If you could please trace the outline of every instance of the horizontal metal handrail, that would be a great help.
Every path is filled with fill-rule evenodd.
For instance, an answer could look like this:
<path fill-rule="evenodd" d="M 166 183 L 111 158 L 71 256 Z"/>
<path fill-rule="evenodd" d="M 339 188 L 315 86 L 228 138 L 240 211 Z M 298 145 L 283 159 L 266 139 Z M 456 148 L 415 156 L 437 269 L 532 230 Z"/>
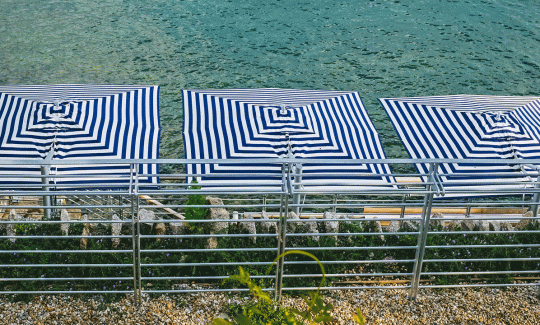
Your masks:
<path fill-rule="evenodd" d="M 39 268 L 46 267 L 61 267 L 65 268 L 76 267 L 131 267 L 134 265 L 130 264 L 0 264 L 0 268 L 12 268 L 25 267 L 36 268 L 41 267 Z"/>
<path fill-rule="evenodd" d="M 425 158 L 421 159 L 400 158 L 382 159 L 310 159 L 288 158 L 253 158 L 219 159 L 112 159 L 56 159 L 52 160 L 42 159 L 17 159 L 3 158 L 0 166 L 17 165 L 76 165 L 107 164 L 117 165 L 158 164 L 172 164 L 176 165 L 193 164 L 224 164 L 231 165 L 254 164 L 272 164 L 276 165 L 287 164 L 318 164 L 339 165 L 362 164 L 411 164 L 450 163 L 473 164 L 496 165 L 506 164 L 509 165 L 531 165 L 536 166 L 538 163 L 538 159 L 531 158 L 515 159 L 484 159 Z"/>

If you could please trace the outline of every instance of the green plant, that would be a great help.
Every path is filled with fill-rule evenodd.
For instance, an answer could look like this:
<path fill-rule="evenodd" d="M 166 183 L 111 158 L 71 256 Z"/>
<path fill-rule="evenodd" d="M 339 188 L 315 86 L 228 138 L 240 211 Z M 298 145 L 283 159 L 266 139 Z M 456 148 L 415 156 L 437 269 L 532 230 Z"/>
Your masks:
<path fill-rule="evenodd" d="M 324 302 L 319 292 L 321 287 L 325 282 L 326 275 L 322 263 L 313 255 L 304 251 L 293 250 L 284 253 L 278 256 L 273 262 L 267 272 L 270 272 L 275 263 L 284 256 L 291 254 L 298 254 L 307 256 L 315 260 L 321 268 L 322 274 L 322 279 L 317 290 L 306 295 L 301 295 L 307 306 L 306 310 L 302 311 L 294 308 L 284 308 L 276 304 L 263 289 L 252 281 L 248 273 L 241 267 L 239 267 L 239 274 L 231 275 L 227 281 L 236 281 L 248 286 L 250 292 L 256 298 L 256 302 L 248 304 L 236 310 L 230 310 L 235 314 L 232 321 L 217 318 L 213 322 L 214 325 L 223 325 L 238 324 L 247 325 L 270 324 L 276 324 L 297 325 L 309 323 L 310 324 L 325 323 L 334 321 L 330 314 L 333 306 Z M 360 324 L 364 324 L 364 319 L 359 309 L 357 307 L 357 314 L 353 314 L 353 319 Z"/>
<path fill-rule="evenodd" d="M 365 319 L 362 314 L 359 308 L 356 308 L 356 314 L 353 314 L 353 320 L 357 322 L 358 324 L 363 325 L 365 324 Z"/>
<path fill-rule="evenodd" d="M 185 210 L 185 218 L 188 220 L 199 220 L 204 219 L 208 211 L 207 208 L 201 207 L 187 207 Z M 195 195 L 189 195 L 186 205 L 190 206 L 194 206 L 193 205 L 197 206 L 206 204 L 206 198 L 202 195 L 193 194 Z M 193 185 L 188 188 L 191 190 L 196 190 L 201 189 L 201 186 Z M 190 183 L 197 184 L 197 181 L 195 179 Z"/>
<path fill-rule="evenodd" d="M 23 235 L 30 234 L 34 227 L 34 225 L 32 224 L 14 224 L 13 226 L 15 233 L 17 233 L 19 235 Z"/>
<path fill-rule="evenodd" d="M 230 309 L 235 314 L 233 317 L 234 322 L 229 321 L 217 318 L 212 323 L 216 325 L 235 324 L 249 325 L 264 324 L 300 324 L 294 316 L 289 310 L 277 306 L 266 292 L 264 292 L 262 287 L 254 283 L 247 272 L 246 273 L 242 267 L 239 267 L 239 273 L 229 277 L 229 281 L 236 281 L 248 286 L 250 292 L 258 300 L 254 303 L 250 303 L 240 307 L 239 309 Z"/>

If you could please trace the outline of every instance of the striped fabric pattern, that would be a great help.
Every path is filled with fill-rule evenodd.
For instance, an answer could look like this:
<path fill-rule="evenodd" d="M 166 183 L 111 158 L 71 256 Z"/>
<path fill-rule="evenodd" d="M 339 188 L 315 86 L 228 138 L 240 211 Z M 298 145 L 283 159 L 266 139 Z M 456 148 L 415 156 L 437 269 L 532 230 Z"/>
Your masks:
<path fill-rule="evenodd" d="M 204 90 L 183 90 L 184 116 L 184 138 L 186 159 L 223 159 L 278 158 L 292 157 L 298 158 L 341 159 L 381 159 L 385 157 L 379 137 L 364 107 L 360 96 L 355 92 L 279 89 L 264 89 Z M 390 178 L 380 175 L 391 172 L 388 165 L 324 165 L 304 164 L 303 169 L 303 180 L 307 185 L 334 186 L 332 185 L 388 184 Z M 242 176 L 238 168 L 224 164 L 187 165 L 188 173 L 202 174 L 201 182 L 210 181 L 215 183 L 231 181 L 227 174 L 234 175 L 235 180 L 243 183 L 277 185 L 281 184 L 281 165 L 253 165 L 243 171 L 253 174 L 265 174 L 258 180 L 249 175 Z"/>
<path fill-rule="evenodd" d="M 158 159 L 160 130 L 159 113 L 159 86 L 77 85 L 32 85 L 30 86 L 0 86 L 0 158 L 31 159 L 44 158 L 53 150 L 52 159 Z M 67 177 L 57 179 L 57 184 L 106 183 L 125 183 L 129 181 L 111 178 L 124 177 L 130 175 L 130 167 L 124 163 L 104 166 L 52 166 L 51 174 Z M 157 164 L 140 164 L 138 173 L 149 174 L 157 174 Z M 141 179 L 141 183 L 157 183 L 157 177 L 148 177 Z M 39 168 L 28 168 L 28 175 L 40 174 Z M 92 175 L 92 178 L 77 178 L 72 176 L 79 173 Z M 0 174 L 11 174 L 10 168 L 0 168 Z M 2 182 L 9 184 L 16 179 L 3 179 Z"/>
<path fill-rule="evenodd" d="M 540 158 L 540 97 L 457 95 L 437 96 L 402 98 L 383 98 L 379 99 L 389 116 L 398 134 L 412 158 L 491 159 Z M 468 184 L 472 185 L 493 180 L 503 182 L 531 180 L 523 175 L 531 169 L 521 165 L 511 165 L 503 163 L 496 165 L 483 165 L 462 163 L 458 164 L 440 164 L 439 172 L 450 175 L 442 178 L 448 185 Z M 418 171 L 425 174 L 428 169 L 427 165 L 417 164 Z"/>

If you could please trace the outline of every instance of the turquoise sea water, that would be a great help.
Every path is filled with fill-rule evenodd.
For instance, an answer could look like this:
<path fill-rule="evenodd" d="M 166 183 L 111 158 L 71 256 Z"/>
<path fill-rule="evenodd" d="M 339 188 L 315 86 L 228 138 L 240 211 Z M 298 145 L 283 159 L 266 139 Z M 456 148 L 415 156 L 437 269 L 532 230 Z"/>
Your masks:
<path fill-rule="evenodd" d="M 0 0 L 0 85 L 70 83 L 161 84 L 162 158 L 183 158 L 181 90 L 187 88 L 248 88 L 269 87 L 315 89 L 355 90 L 360 93 L 380 135 L 387 154 L 390 158 L 407 158 L 406 153 L 377 99 L 381 97 L 414 96 L 451 94 L 540 95 L 540 0 L 473 0 L 365 1 L 219 0 L 50 0 L 46 1 Z"/>

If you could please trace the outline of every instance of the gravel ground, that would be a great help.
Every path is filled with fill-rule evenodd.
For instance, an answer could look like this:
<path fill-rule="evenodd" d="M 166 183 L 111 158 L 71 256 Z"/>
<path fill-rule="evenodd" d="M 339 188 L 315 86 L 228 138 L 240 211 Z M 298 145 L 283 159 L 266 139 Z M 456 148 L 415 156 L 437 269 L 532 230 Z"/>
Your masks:
<path fill-rule="evenodd" d="M 326 300 L 335 306 L 333 315 L 336 319 L 335 324 L 352 324 L 352 314 L 358 306 L 363 312 L 368 324 L 540 324 L 540 306 L 537 287 L 528 286 L 505 289 L 489 288 L 480 289 L 464 288 L 440 290 L 422 289 L 416 302 L 408 300 L 406 291 L 399 289 L 377 290 L 354 290 L 326 292 Z M 40 296 L 32 298 L 30 302 L 14 302 L 6 297 L 0 298 L 0 324 L 206 324 L 225 311 L 225 306 L 229 303 L 240 303 L 245 300 L 242 296 L 212 293 L 165 295 L 155 298 L 144 296 L 141 306 L 137 307 L 130 296 L 126 297 L 114 302 L 103 302 L 100 298 L 88 299 L 80 299 L 69 296 Z M 301 298 L 286 297 L 283 303 L 287 306 L 301 306 Z"/>

